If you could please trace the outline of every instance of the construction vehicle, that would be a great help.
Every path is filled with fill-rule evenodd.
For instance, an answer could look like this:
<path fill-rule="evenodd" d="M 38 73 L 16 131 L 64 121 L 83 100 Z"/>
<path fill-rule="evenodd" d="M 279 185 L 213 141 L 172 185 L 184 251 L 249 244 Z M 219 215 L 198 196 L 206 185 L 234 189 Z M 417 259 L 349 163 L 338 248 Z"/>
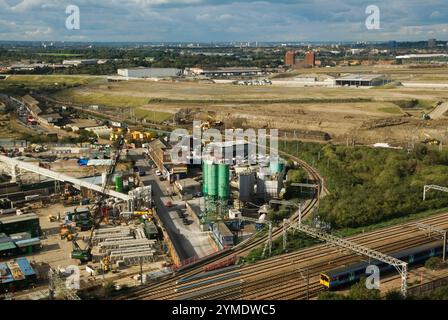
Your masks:
<path fill-rule="evenodd" d="M 110 271 L 110 260 L 109 256 L 104 257 L 101 261 L 101 264 L 102 270 L 105 274 L 106 273 Z"/>
<path fill-rule="evenodd" d="M 430 135 L 426 133 L 424 133 L 422 134 L 426 137 L 425 138 L 422 142 L 422 143 L 432 145 L 439 146 L 441 142 L 438 140 L 434 138 Z"/>
<path fill-rule="evenodd" d="M 61 240 L 67 239 L 65 240 L 69 241 L 73 241 L 75 234 L 72 229 L 71 226 L 65 225 L 61 225 L 60 230 L 60 236 Z"/>
<path fill-rule="evenodd" d="M 101 209 L 105 202 L 106 198 L 106 194 L 105 192 L 108 184 L 109 183 L 105 183 L 103 187 L 102 191 L 98 199 L 94 205 L 90 210 L 93 214 L 93 224 L 91 228 L 90 236 L 88 239 L 87 244 L 85 248 L 81 248 L 77 242 L 77 236 L 74 237 L 72 243 L 72 251 L 71 255 L 72 259 L 79 260 L 81 264 L 86 263 L 92 260 L 92 254 L 91 252 L 93 245 L 92 241 L 94 232 L 98 227 L 99 229 L 100 224 L 103 219 L 103 214 Z M 125 132 L 127 132 L 127 128 L 124 128 L 121 132 L 119 139 L 117 140 L 116 147 L 115 156 L 112 164 L 107 175 L 107 182 L 111 179 L 115 172 L 117 164 L 121 154 L 121 152 L 125 143 Z"/>
<path fill-rule="evenodd" d="M 71 255 L 71 258 L 74 259 L 79 260 L 81 264 L 90 262 L 92 260 L 92 256 L 91 249 L 92 243 L 90 239 L 89 242 L 86 248 L 82 249 L 77 242 L 77 235 L 75 235 L 72 241 L 73 247 Z"/>

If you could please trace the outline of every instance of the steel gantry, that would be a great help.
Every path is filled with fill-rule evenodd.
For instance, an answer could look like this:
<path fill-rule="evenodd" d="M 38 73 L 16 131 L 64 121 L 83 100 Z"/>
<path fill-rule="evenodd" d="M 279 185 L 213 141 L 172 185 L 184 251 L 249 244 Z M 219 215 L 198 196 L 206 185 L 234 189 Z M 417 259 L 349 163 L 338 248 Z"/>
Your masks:
<path fill-rule="evenodd" d="M 446 258 L 447 238 L 447 231 L 437 227 L 421 223 L 418 223 L 414 225 L 420 230 L 427 231 L 429 237 L 434 237 L 443 241 L 443 262 L 445 263 L 446 262 Z"/>
<path fill-rule="evenodd" d="M 70 300 L 81 300 L 77 294 L 67 287 L 67 286 L 66 282 L 62 279 L 61 278 L 57 271 L 50 269 L 48 273 L 49 283 L 49 294 L 50 300 L 54 300 L 56 292 L 59 292 L 65 299 Z"/>
<path fill-rule="evenodd" d="M 293 228 L 305 233 L 310 236 L 317 239 L 322 241 L 351 251 L 357 254 L 366 256 L 372 259 L 377 260 L 395 267 L 401 276 L 401 292 L 404 298 L 407 294 L 407 284 L 408 264 L 405 262 L 395 258 L 363 246 L 341 238 L 335 236 L 324 232 L 314 228 L 304 225 L 300 223 L 291 224 L 290 228 Z"/>
<path fill-rule="evenodd" d="M 423 201 L 427 200 L 426 199 L 426 193 L 431 189 L 440 191 L 444 192 L 448 192 L 448 188 L 440 186 L 434 185 L 425 185 L 423 191 Z"/>

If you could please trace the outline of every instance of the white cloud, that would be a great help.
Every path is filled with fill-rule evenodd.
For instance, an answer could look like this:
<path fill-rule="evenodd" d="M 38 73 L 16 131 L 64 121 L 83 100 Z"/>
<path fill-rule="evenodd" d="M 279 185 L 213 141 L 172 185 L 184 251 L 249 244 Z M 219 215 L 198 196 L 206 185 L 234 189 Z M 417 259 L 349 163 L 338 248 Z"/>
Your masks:
<path fill-rule="evenodd" d="M 381 11 L 381 31 L 369 32 L 364 26 L 366 5 L 371 4 L 371 0 L 266 0 L 262 1 L 252 0 L 100 0 L 0 0 L 0 38 L 8 33 L 8 38 L 21 39 L 32 37 L 54 37 L 54 40 L 69 40 L 75 37 L 95 41 L 281 41 L 306 40 L 357 40 L 418 39 L 432 32 L 434 38 L 447 38 L 446 25 L 440 27 L 442 22 L 448 21 L 448 0 L 428 0 L 424 2 L 419 0 L 375 0 Z M 65 7 L 72 3 L 78 5 L 81 11 L 81 30 L 69 33 L 65 28 Z M 11 23 L 15 23 L 18 28 L 10 28 Z"/>

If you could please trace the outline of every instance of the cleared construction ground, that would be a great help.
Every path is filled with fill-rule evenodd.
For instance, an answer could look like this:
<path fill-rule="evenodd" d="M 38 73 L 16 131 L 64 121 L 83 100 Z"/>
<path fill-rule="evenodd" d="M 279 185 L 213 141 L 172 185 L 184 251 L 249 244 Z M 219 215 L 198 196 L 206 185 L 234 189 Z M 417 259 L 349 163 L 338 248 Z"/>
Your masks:
<path fill-rule="evenodd" d="M 114 83 L 107 83 L 99 80 L 88 85 L 62 91 L 52 96 L 58 100 L 85 105 L 93 104 L 115 108 L 135 108 L 134 114 L 136 118 L 154 122 L 171 121 L 178 113 L 189 114 L 188 121 L 207 118 L 225 122 L 227 127 L 276 128 L 293 133 L 294 130 L 309 130 L 327 133 L 336 142 L 345 142 L 348 137 L 356 137 L 360 143 L 367 144 L 382 142 L 401 144 L 409 143 L 411 138 L 420 139 L 420 131 L 425 130 L 431 135 L 442 135 L 438 139 L 443 140 L 442 134 L 448 123 L 448 119 L 443 113 L 434 120 L 428 121 L 422 120 L 422 114 L 431 112 L 439 103 L 445 101 L 448 93 L 448 88 L 435 86 L 439 84 L 448 83 L 448 68 L 413 69 L 406 67 L 395 66 L 387 68 L 362 67 L 346 68 L 315 69 L 305 72 L 324 73 L 336 76 L 345 72 L 360 73 L 384 73 L 396 80 L 429 84 L 426 88 L 411 88 L 395 85 L 371 88 L 347 88 L 343 87 L 325 88 L 312 87 L 298 88 L 283 86 L 238 86 L 230 84 L 208 84 L 196 82 L 164 82 L 134 81 Z M 301 74 L 292 72 L 292 78 Z M 130 111 L 125 111 L 124 117 L 128 115 Z"/>

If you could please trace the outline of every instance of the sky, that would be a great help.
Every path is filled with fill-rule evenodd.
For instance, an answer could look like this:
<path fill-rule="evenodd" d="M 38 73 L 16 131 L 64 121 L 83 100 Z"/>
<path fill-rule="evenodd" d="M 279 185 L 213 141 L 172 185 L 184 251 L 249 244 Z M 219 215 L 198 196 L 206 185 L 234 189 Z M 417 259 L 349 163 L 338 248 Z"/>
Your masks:
<path fill-rule="evenodd" d="M 403 41 L 426 40 L 430 38 L 448 40 L 448 0 L 267 0 L 263 1 L 249 0 L 72 0 L 0 0 L 0 40 L 70 41 L 141 42 L 186 42 L 265 41 L 288 42 L 317 41 L 385 41 L 392 40 Z M 80 11 L 80 30 L 70 30 L 66 29 L 66 9 L 68 5 L 77 5 Z M 365 24 L 367 18 L 366 9 L 369 5 L 376 5 L 380 11 L 380 29 L 369 30 Z"/>

